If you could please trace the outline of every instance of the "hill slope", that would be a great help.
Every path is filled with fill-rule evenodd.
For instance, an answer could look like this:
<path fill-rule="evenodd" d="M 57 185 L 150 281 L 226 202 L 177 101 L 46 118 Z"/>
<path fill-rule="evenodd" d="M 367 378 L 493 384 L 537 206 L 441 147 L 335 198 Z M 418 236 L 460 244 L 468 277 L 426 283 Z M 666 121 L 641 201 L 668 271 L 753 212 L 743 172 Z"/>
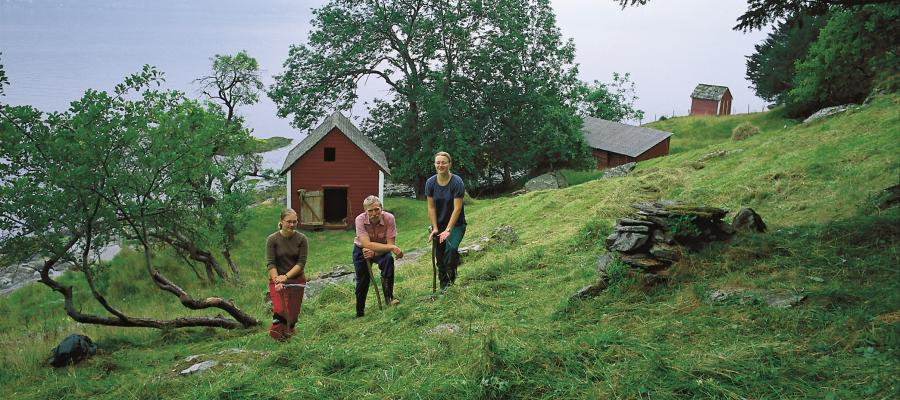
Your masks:
<path fill-rule="evenodd" d="M 643 163 L 629 177 L 588 182 L 565 189 L 475 202 L 467 206 L 468 242 L 507 223 L 521 236 L 518 244 L 492 247 L 462 264 L 458 284 L 441 298 L 430 299 L 431 267 L 427 255 L 410 267 L 398 270 L 397 292 L 402 305 L 379 313 L 371 298 L 365 319 L 353 319 L 352 287 L 333 287 L 304 304 L 297 335 L 289 344 L 274 344 L 262 330 L 235 332 L 196 330 L 165 332 L 76 326 L 62 314 L 61 299 L 35 284 L 0 300 L 0 339 L 5 344 L 0 367 L 0 396 L 7 398 L 80 398 L 89 396 L 115 398 L 465 398 L 896 398 L 900 393 L 900 273 L 900 214 L 896 208 L 878 211 L 879 191 L 900 180 L 900 96 L 885 96 L 858 110 L 806 125 L 783 120 L 776 114 L 756 114 L 723 118 L 677 118 L 655 126 L 673 132 L 673 155 Z M 569 295 L 595 279 L 594 263 L 616 218 L 629 214 L 632 202 L 664 198 L 729 208 L 753 207 L 771 228 L 767 234 L 743 236 L 729 244 L 717 244 L 676 264 L 670 283 L 644 290 L 632 279 L 619 275 L 605 293 L 591 300 L 569 304 Z M 264 321 L 262 239 L 274 229 L 278 208 L 255 208 L 255 224 L 242 234 L 238 258 L 247 283 L 242 287 L 188 285 L 197 295 L 223 293 Z M 150 288 L 134 254 L 125 254 L 110 264 L 104 289 L 128 311 L 149 316 L 186 312 Z M 706 299 L 715 288 L 787 289 L 808 296 L 796 309 L 775 309 L 757 303 L 713 305 Z M 85 331 L 97 341 L 102 353 L 77 367 L 53 371 L 41 364 L 51 348 L 71 331 Z M 328 270 L 335 264 L 349 264 L 351 232 L 311 233 L 311 271 Z M 425 203 L 404 199 L 388 199 L 386 208 L 395 212 L 401 225 L 399 243 L 408 250 L 424 247 Z M 204 374 L 181 378 L 173 370 L 187 367 L 184 357 L 197 354 L 227 362 Z M 729 140 L 731 128 L 749 118 L 762 128 L 762 133 L 737 143 Z M 162 257 L 162 268 L 186 281 L 196 280 L 175 259 Z M 431 334 L 427 331 L 442 323 L 459 325 L 457 334 Z M 704 161 L 701 170 L 697 160 L 719 150 L 725 154 Z M 230 348 L 244 349 L 244 353 L 215 354 Z"/>

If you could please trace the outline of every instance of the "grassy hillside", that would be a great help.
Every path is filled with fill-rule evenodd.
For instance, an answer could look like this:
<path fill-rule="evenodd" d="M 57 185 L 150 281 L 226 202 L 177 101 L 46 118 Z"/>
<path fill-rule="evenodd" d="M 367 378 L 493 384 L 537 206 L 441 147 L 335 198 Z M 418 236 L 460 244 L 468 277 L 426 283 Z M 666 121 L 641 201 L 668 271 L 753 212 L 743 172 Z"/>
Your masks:
<path fill-rule="evenodd" d="M 0 340 L 4 345 L 0 366 L 0 396 L 7 398 L 542 398 L 898 398 L 900 390 L 900 210 L 878 211 L 879 191 L 900 181 L 900 96 L 886 96 L 864 108 L 807 125 L 799 125 L 771 113 L 718 118 L 676 118 L 654 126 L 673 132 L 672 155 L 640 164 L 629 177 L 587 182 L 561 190 L 479 201 L 467 206 L 467 242 L 508 223 L 521 236 L 518 245 L 496 246 L 470 258 L 460 267 L 459 283 L 440 298 L 430 299 L 431 267 L 427 256 L 396 273 L 400 306 L 380 313 L 371 298 L 366 318 L 354 319 L 352 287 L 332 287 L 303 305 L 297 336 L 287 344 L 275 344 L 263 330 L 237 331 L 198 329 L 166 332 L 85 326 L 72 323 L 62 312 L 61 299 L 42 286 L 32 285 L 0 299 Z M 616 218 L 628 214 L 632 202 L 664 198 L 729 208 L 753 207 L 771 228 L 767 234 L 743 236 L 728 244 L 716 244 L 677 263 L 669 283 L 647 290 L 623 274 L 616 275 L 610 288 L 595 299 L 569 304 L 568 296 L 595 279 L 594 264 Z M 274 228 L 279 208 L 259 206 L 235 253 L 243 271 L 245 285 L 206 287 L 175 259 L 162 255 L 157 261 L 196 295 L 223 294 L 264 321 L 263 240 Z M 136 254 L 124 254 L 108 266 L 103 287 L 115 304 L 136 315 L 159 316 L 188 313 L 167 296 L 149 287 Z M 712 304 L 707 300 L 713 289 L 738 287 L 787 290 L 808 296 L 797 308 L 778 309 L 759 304 Z M 97 340 L 99 355 L 77 366 L 55 370 L 42 363 L 62 336 L 81 331 Z M 401 246 L 408 250 L 425 247 L 425 204 L 411 199 L 388 199 L 386 207 L 398 216 Z M 311 272 L 350 262 L 351 232 L 311 232 Z M 176 371 L 189 366 L 183 358 L 197 353 L 229 363 L 197 376 L 179 377 Z M 731 128 L 750 118 L 763 132 L 741 142 L 730 142 Z M 429 329 L 446 322 L 460 326 L 458 334 L 428 334 Z M 79 299 L 87 311 L 99 312 L 82 289 Z M 721 149 L 725 154 L 697 165 L 699 158 Z M 233 347 L 251 352 L 220 356 L 215 353 Z M 83 288 L 75 275 L 65 279 Z"/>

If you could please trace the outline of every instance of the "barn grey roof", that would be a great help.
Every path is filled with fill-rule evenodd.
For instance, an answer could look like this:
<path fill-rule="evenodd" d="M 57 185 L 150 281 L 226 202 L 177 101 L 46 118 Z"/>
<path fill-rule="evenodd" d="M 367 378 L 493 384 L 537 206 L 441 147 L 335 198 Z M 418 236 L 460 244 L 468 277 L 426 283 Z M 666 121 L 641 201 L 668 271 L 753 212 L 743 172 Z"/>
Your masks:
<path fill-rule="evenodd" d="M 637 157 L 672 135 L 671 133 L 648 128 L 641 127 L 590 117 L 584 117 L 584 123 L 582 129 L 587 144 L 593 148 L 608 151 L 633 157 Z"/>
<path fill-rule="evenodd" d="M 705 84 L 698 84 L 692 93 L 691 98 L 720 101 L 728 89 L 728 88 L 724 86 L 711 85 Z"/>
<path fill-rule="evenodd" d="M 314 129 L 299 143 L 289 152 L 284 162 L 279 174 L 283 174 L 289 170 L 292 165 L 311 149 L 333 129 L 337 128 L 358 147 L 386 173 L 390 176 L 390 171 L 385 154 L 348 119 L 340 111 L 335 111 L 322 122 L 318 127 Z"/>

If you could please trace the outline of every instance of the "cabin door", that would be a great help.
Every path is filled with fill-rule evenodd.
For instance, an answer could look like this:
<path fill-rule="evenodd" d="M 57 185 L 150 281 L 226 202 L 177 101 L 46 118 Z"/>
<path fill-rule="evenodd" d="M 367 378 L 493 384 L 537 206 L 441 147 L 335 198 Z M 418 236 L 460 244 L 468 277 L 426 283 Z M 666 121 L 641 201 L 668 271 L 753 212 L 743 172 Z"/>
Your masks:
<path fill-rule="evenodd" d="M 325 223 L 330 226 L 341 226 L 346 227 L 348 224 L 348 191 L 346 187 L 334 187 L 332 188 L 324 188 L 324 198 L 323 202 L 324 208 L 324 215 Z"/>
<path fill-rule="evenodd" d="M 300 225 L 319 226 L 324 225 L 323 202 L 323 191 L 308 191 L 302 189 L 298 190 L 300 203 Z"/>

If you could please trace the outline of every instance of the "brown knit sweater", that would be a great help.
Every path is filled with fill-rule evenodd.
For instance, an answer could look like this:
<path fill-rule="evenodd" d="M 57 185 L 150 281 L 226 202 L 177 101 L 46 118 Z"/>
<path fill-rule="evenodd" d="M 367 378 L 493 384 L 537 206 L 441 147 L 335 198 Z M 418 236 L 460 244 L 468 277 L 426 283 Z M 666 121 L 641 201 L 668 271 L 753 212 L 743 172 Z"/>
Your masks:
<path fill-rule="evenodd" d="M 276 231 L 267 238 L 266 250 L 267 260 L 267 269 L 271 269 L 275 268 L 279 275 L 284 275 L 295 265 L 299 265 L 304 268 L 307 260 L 308 248 L 307 238 L 301 233 L 296 231 L 289 237 L 284 237 L 280 232 Z"/>

